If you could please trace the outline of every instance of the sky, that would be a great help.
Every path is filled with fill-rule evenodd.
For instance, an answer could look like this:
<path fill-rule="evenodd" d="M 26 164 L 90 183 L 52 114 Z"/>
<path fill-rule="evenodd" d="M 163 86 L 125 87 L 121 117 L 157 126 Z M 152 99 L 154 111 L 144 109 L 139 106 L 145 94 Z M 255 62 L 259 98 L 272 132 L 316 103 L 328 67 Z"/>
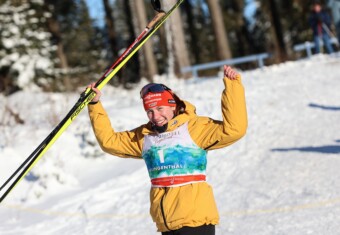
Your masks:
<path fill-rule="evenodd" d="M 230 234 L 235 235 L 323 234 L 337 235 L 340 224 L 340 91 L 340 53 L 330 56 L 321 54 L 310 59 L 288 62 L 248 71 L 239 71 L 243 78 L 246 94 L 248 117 L 248 128 L 246 136 L 229 147 L 209 152 L 207 174 L 208 182 L 213 188 L 220 215 L 220 223 L 216 228 L 216 235 Z M 140 234 L 157 235 L 156 228 L 149 215 L 149 196 L 150 182 L 143 160 L 123 159 L 103 153 L 99 147 L 93 134 L 86 109 L 85 109 L 34 167 L 29 174 L 8 196 L 0 205 L 0 235 L 22 234 L 26 235 L 41 234 L 47 235 L 62 234 L 74 235 L 111 234 L 129 235 Z M 4 182 L 52 130 L 76 102 L 80 93 L 63 94 L 22 91 L 7 97 L 0 96 L 1 121 L 7 124 L 0 126 L 0 183 Z M 221 119 L 220 100 L 223 84 L 220 72 L 216 77 L 184 80 L 164 75 L 155 77 L 155 82 L 161 82 L 172 88 L 182 98 L 196 105 L 198 115 L 208 116 L 217 119 Z M 129 130 L 147 121 L 139 96 L 139 89 L 147 82 L 143 81 L 130 91 L 107 85 L 103 89 L 102 101 L 109 114 L 112 125 L 117 131 Z M 7 105 L 25 120 L 24 124 L 15 123 L 13 117 L 3 110 Z"/>
<path fill-rule="evenodd" d="M 99 0 L 86 0 L 86 1 L 89 11 L 91 18 L 96 20 L 96 23 L 100 26 L 104 26 L 104 19 L 105 15 L 104 10 L 103 1 Z"/>

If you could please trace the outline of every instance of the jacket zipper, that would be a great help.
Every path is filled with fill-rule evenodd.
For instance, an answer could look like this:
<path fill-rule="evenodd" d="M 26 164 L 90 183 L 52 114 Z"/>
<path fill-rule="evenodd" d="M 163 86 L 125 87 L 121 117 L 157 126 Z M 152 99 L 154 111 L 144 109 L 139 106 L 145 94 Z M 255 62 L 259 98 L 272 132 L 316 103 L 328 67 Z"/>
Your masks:
<path fill-rule="evenodd" d="M 206 150 L 217 144 L 219 141 L 218 140 L 216 141 L 212 144 L 209 146 L 203 149 Z"/>
<path fill-rule="evenodd" d="M 172 230 L 168 227 L 166 220 L 164 209 L 163 202 L 165 196 L 168 190 L 168 188 L 164 188 L 165 192 L 162 197 L 161 200 L 160 205 L 161 207 L 161 211 L 165 227 L 170 231 Z"/>

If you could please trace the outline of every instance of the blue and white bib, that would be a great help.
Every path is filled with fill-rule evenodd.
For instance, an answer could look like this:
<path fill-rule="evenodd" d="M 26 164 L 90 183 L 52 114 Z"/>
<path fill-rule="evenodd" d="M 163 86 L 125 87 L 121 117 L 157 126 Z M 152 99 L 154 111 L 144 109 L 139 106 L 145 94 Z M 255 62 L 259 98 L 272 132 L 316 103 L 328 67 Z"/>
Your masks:
<path fill-rule="evenodd" d="M 146 163 L 152 186 L 157 187 L 162 187 L 177 186 L 187 184 L 194 182 L 205 181 L 207 158 L 207 151 L 201 148 L 195 144 L 190 135 L 188 129 L 188 123 L 185 123 L 174 131 L 157 134 L 152 134 L 144 136 L 144 142 L 142 156 Z"/>

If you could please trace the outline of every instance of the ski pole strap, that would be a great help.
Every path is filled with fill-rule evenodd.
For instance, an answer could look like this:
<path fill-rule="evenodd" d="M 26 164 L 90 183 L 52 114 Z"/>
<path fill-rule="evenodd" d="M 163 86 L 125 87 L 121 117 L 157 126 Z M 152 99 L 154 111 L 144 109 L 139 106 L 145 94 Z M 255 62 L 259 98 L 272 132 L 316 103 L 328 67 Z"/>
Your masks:
<path fill-rule="evenodd" d="M 174 176 L 164 177 L 152 179 L 151 180 L 152 187 L 164 187 L 179 186 L 188 184 L 196 182 L 205 182 L 206 180 L 206 175 L 184 175 L 182 176 Z"/>
<path fill-rule="evenodd" d="M 156 14 L 156 15 L 149 23 L 146 27 L 146 28 L 150 29 L 154 27 L 157 22 L 163 17 L 167 14 L 164 12 L 160 12 Z"/>

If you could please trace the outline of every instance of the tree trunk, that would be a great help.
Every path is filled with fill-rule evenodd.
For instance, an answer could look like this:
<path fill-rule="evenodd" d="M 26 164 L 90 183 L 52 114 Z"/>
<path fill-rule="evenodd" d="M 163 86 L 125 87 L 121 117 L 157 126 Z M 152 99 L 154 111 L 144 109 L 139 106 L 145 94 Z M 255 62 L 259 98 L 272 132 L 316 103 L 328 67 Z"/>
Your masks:
<path fill-rule="evenodd" d="M 51 12 L 52 16 L 47 19 L 47 25 L 48 29 L 52 35 L 53 40 L 56 44 L 57 48 L 57 55 L 60 61 L 60 67 L 64 72 L 63 78 L 63 82 L 66 91 L 70 91 L 72 90 L 72 86 L 70 78 L 68 74 L 68 70 L 69 68 L 67 59 L 64 51 L 64 47 L 62 41 L 62 34 L 60 30 L 60 27 L 55 15 L 51 9 L 50 11 L 50 7 L 51 1 L 47 0 L 44 1 L 44 6 L 47 11 Z"/>
<path fill-rule="evenodd" d="M 278 55 L 280 59 L 280 62 L 287 60 L 287 53 L 285 44 L 284 39 L 283 31 L 280 19 L 280 16 L 277 5 L 276 0 L 269 0 L 269 4 L 271 16 L 271 20 L 274 27 L 275 36 L 278 46 Z"/>
<path fill-rule="evenodd" d="M 112 56 L 113 58 L 117 58 L 118 57 L 118 53 L 117 42 L 114 24 L 114 19 L 112 14 L 112 10 L 110 6 L 109 0 L 103 0 L 104 9 L 105 13 L 105 20 L 108 32 L 108 34 L 111 50 Z"/>
<path fill-rule="evenodd" d="M 223 17 L 221 9 L 218 0 L 209 0 L 205 1 L 207 2 L 209 8 L 210 14 L 212 20 L 212 24 L 216 38 L 217 48 L 217 53 L 219 60 L 228 59 L 232 57 L 226 30 L 223 21 Z"/>
<path fill-rule="evenodd" d="M 198 44 L 199 40 L 199 39 L 196 32 L 195 25 L 193 10 L 193 6 L 191 5 L 190 1 L 184 1 L 183 4 L 186 14 L 186 21 L 188 25 L 188 33 L 190 36 L 190 47 L 194 57 L 192 60 L 193 63 L 196 64 L 200 61 L 200 51 L 201 51 Z"/>
<path fill-rule="evenodd" d="M 158 69 L 156 60 L 154 55 L 153 48 L 152 40 L 148 40 L 142 47 L 143 57 L 139 59 L 141 60 L 139 61 L 143 61 L 142 66 L 142 74 L 147 77 L 148 80 L 151 81 L 153 80 L 153 76 L 157 74 L 158 73 Z M 136 17 L 135 23 L 137 31 L 136 34 L 137 35 L 144 30 L 147 25 L 149 21 L 147 18 L 146 10 L 144 1 L 132 0 L 134 1 L 130 1 L 132 5 L 133 11 L 135 13 Z"/>
<path fill-rule="evenodd" d="M 233 4 L 235 12 L 236 29 L 235 30 L 237 41 L 238 54 L 243 56 L 249 54 L 246 35 L 246 28 L 244 19 L 243 14 L 244 4 L 244 0 L 233 0 Z"/>
<path fill-rule="evenodd" d="M 178 77 L 181 73 L 180 69 L 183 67 L 190 66 L 190 63 L 188 49 L 185 40 L 184 34 L 183 25 L 180 13 L 180 9 L 175 10 L 167 22 L 167 24 L 170 24 L 170 29 L 173 43 L 172 44 L 172 48 L 174 51 L 175 61 L 175 65 L 174 72 Z M 176 0 L 169 0 L 166 2 L 164 2 L 165 8 L 167 9 L 171 6 L 173 6 L 176 2 Z M 189 78 L 190 74 L 182 74 L 184 78 Z"/>
<path fill-rule="evenodd" d="M 130 89 L 132 83 L 136 83 L 140 81 L 140 62 L 138 58 L 138 56 L 141 54 L 137 51 L 136 55 L 132 56 L 130 60 L 127 63 L 120 71 L 122 75 L 121 77 L 121 81 L 120 81 L 124 86 L 126 89 Z M 126 0 L 121 0 L 121 2 L 123 6 L 123 10 L 125 14 L 126 17 L 125 22 L 126 20 L 126 25 L 127 31 L 129 38 L 126 42 L 128 47 L 131 43 L 133 43 L 136 37 L 135 31 L 133 23 L 134 12 L 133 5 L 134 5 L 132 1 Z"/>

